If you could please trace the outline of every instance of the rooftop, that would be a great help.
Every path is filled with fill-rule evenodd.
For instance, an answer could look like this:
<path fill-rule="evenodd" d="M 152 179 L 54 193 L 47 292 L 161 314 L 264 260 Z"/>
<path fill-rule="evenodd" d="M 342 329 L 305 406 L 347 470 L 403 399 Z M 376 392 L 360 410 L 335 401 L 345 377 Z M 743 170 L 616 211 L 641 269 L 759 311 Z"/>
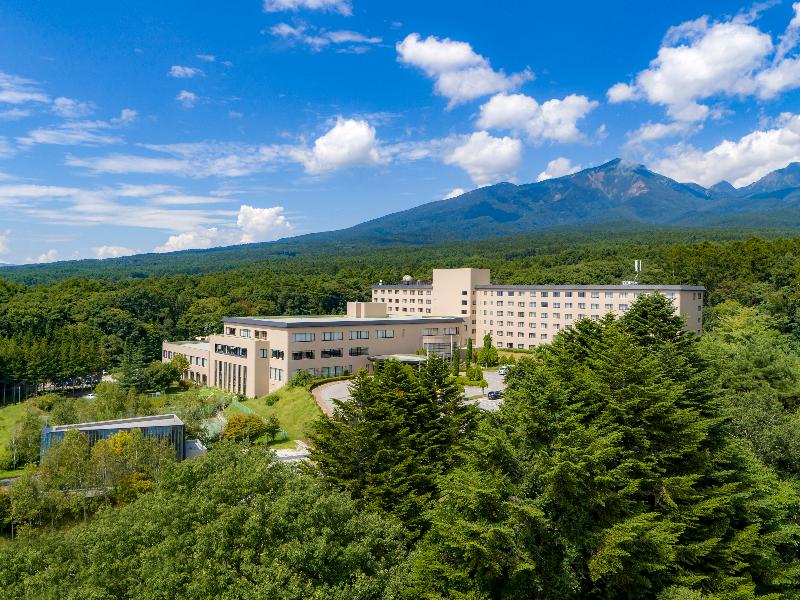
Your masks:
<path fill-rule="evenodd" d="M 163 415 L 157 415 L 131 418 L 62 425 L 57 425 L 49 428 L 50 431 L 64 431 L 76 429 L 82 431 L 109 429 L 132 429 L 146 427 L 161 427 L 168 426 L 183 425 L 183 422 L 174 414 L 167 414 Z"/>
<path fill-rule="evenodd" d="M 329 326 L 388 325 L 419 324 L 430 323 L 434 324 L 453 323 L 462 323 L 464 318 L 453 316 L 429 316 L 408 314 L 404 315 L 391 315 L 376 317 L 353 317 L 345 315 L 325 315 L 242 317 L 224 317 L 224 323 L 269 327 L 288 328 Z"/>
<path fill-rule="evenodd" d="M 475 285 L 475 289 L 496 289 L 503 290 L 507 289 L 522 290 L 620 290 L 647 291 L 705 291 L 705 286 L 669 285 L 647 284 L 624 284 L 623 283 L 610 285 L 531 285 L 499 284 Z"/>
<path fill-rule="evenodd" d="M 185 341 L 171 341 L 167 342 L 167 343 L 201 351 L 209 351 L 209 344 L 207 341 L 187 340 Z"/>

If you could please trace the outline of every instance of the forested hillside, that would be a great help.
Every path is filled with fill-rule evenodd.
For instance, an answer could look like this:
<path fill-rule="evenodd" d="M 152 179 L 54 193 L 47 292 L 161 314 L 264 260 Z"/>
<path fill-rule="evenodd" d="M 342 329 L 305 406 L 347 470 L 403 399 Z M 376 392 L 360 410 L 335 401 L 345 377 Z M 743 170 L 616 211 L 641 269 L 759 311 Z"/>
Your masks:
<path fill-rule="evenodd" d="M 699 232 L 676 234 L 658 231 L 652 233 L 521 237 L 477 243 L 451 243 L 427 247 L 351 249 L 337 254 L 309 253 L 248 262 L 244 267 L 200 273 L 139 277 L 121 266 L 119 271 L 99 268 L 83 276 L 32 285 L 0 280 L 0 386 L 63 380 L 117 367 L 125 353 L 140 352 L 145 359 L 158 357 L 162 339 L 186 338 L 219 331 L 222 316 L 330 313 L 343 312 L 347 301 L 368 298 L 369 286 L 379 280 L 398 281 L 406 272 L 418 278 L 429 278 L 433 267 L 490 267 L 495 282 L 522 283 L 614 283 L 630 277 L 633 258 L 644 260 L 643 283 L 705 284 L 711 308 L 727 298 L 761 308 L 777 322 L 781 332 L 800 335 L 800 238 L 753 238 L 701 242 Z M 157 267 L 162 272 L 169 263 Z"/>

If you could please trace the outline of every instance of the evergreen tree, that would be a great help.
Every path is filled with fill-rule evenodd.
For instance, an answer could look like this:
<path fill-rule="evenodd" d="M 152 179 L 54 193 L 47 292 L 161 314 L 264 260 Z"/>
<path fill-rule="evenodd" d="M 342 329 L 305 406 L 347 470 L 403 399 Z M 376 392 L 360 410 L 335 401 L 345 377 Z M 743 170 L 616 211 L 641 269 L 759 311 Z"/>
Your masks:
<path fill-rule="evenodd" d="M 476 408 L 464 403 L 458 388 L 450 374 L 447 361 L 432 354 L 418 372 L 396 361 L 387 361 L 373 378 L 362 371 L 353 379 L 350 401 L 337 402 L 333 417 L 319 419 L 314 425 L 312 458 L 320 470 L 333 485 L 347 490 L 364 506 L 381 509 L 397 516 L 411 528 L 420 529 L 426 525 L 425 512 L 436 496 L 436 478 L 450 468 L 456 458 L 455 452 L 469 436 L 476 419 Z"/>
<path fill-rule="evenodd" d="M 456 347 L 453 351 L 452 362 L 452 372 L 453 376 L 458 377 L 460 373 L 460 349 Z"/>
<path fill-rule="evenodd" d="M 800 504 L 794 491 L 760 464 L 745 445 L 731 436 L 726 420 L 720 417 L 714 378 L 697 351 L 695 337 L 685 333 L 666 298 L 650 295 L 635 302 L 624 318 L 582 323 L 560 335 L 533 360 L 523 360 L 515 370 L 497 421 L 500 431 L 478 437 L 465 461 L 443 485 L 442 497 L 432 515 L 433 526 L 420 547 L 410 586 L 427 595 L 518 598 L 619 597 L 631 598 L 701 594 L 734 597 L 785 593 L 798 588 L 800 532 L 792 520 Z M 484 480 L 494 482 L 492 492 L 483 487 Z"/>
<path fill-rule="evenodd" d="M 473 359 L 473 341 L 470 336 L 467 341 L 465 356 L 465 363 L 467 369 L 472 365 Z"/>

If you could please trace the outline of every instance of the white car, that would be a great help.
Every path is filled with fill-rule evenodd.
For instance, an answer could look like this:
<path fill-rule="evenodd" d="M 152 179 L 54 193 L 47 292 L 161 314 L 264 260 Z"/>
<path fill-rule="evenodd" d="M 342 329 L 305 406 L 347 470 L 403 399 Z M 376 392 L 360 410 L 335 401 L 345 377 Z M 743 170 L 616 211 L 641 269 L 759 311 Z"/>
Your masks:
<path fill-rule="evenodd" d="M 498 371 L 498 374 L 502 376 L 504 376 L 507 374 L 507 370 L 508 370 L 507 366 L 501 366 Z"/>

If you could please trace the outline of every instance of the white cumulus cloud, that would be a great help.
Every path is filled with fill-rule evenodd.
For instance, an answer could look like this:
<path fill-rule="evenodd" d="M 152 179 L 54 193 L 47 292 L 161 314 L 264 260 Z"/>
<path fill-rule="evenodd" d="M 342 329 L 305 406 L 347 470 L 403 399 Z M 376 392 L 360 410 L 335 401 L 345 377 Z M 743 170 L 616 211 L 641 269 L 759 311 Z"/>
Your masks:
<path fill-rule="evenodd" d="M 38 256 L 35 262 L 40 263 L 44 263 L 55 262 L 58 258 L 58 251 L 55 249 L 51 249 L 46 252 Z"/>
<path fill-rule="evenodd" d="M 102 260 L 103 259 L 114 258 L 133 255 L 137 253 L 137 250 L 123 246 L 119 246 L 105 245 L 107 246 L 93 247 L 92 250 L 97 258 Z"/>
<path fill-rule="evenodd" d="M 583 96 L 571 94 L 562 99 L 552 99 L 540 104 L 532 97 L 522 94 L 497 94 L 481 107 L 478 126 L 484 129 L 507 129 L 526 134 L 533 143 L 548 140 L 563 142 L 574 142 L 585 138 L 578 128 L 576 124 L 599 104 Z"/>
<path fill-rule="evenodd" d="M 495 138 L 485 131 L 473 132 L 468 138 L 444 157 L 444 163 L 458 166 L 464 169 L 478 186 L 483 186 L 505 180 L 512 180 L 521 162 L 522 154 L 522 143 L 517 139 L 509 137 Z"/>
<path fill-rule="evenodd" d="M 155 252 L 170 252 L 191 249 L 199 249 L 238 244 L 271 241 L 289 234 L 293 228 L 283 213 L 284 208 L 280 206 L 261 208 L 245 205 L 240 205 L 235 224 L 207 227 L 196 227 L 191 230 L 171 235 L 164 244 L 155 248 Z"/>
<path fill-rule="evenodd" d="M 399 61 L 419 68 L 435 81 L 434 85 L 436 93 L 448 99 L 450 108 L 464 102 L 495 93 L 513 90 L 523 83 L 533 78 L 533 74 L 528 70 L 518 73 L 507 75 L 502 71 L 495 71 L 485 57 L 475 52 L 469 43 L 431 36 L 421 40 L 419 33 L 412 33 L 396 45 Z"/>
<path fill-rule="evenodd" d="M 184 108 L 189 109 L 194 107 L 196 103 L 198 98 L 196 94 L 192 92 L 186 90 L 182 90 L 176 97 L 176 99 Z"/>
<path fill-rule="evenodd" d="M 716 23 L 709 23 L 707 17 L 679 25 L 668 32 L 656 57 L 647 68 L 639 73 L 632 84 L 619 83 L 611 87 L 608 92 L 609 102 L 620 102 L 643 97 L 652 103 L 666 106 L 668 113 L 673 119 L 689 121 L 700 120 L 708 114 L 708 107 L 697 102 L 719 94 L 728 95 L 746 94 L 753 91 L 753 75 L 773 49 L 771 37 L 751 25 L 737 19 Z"/>
<path fill-rule="evenodd" d="M 40 103 L 50 103 L 50 98 L 46 93 L 42 92 L 35 81 L 0 71 L 0 103 L 13 104 Z"/>
<path fill-rule="evenodd" d="M 443 200 L 446 200 L 454 198 L 464 194 L 467 191 L 463 188 L 458 187 L 453 189 L 449 192 L 443 197 Z"/>
<path fill-rule="evenodd" d="M 184 66 L 177 65 L 173 65 L 170 69 L 168 73 L 169 76 L 175 78 L 192 78 L 198 76 L 204 76 L 204 72 L 199 68 Z"/>
<path fill-rule="evenodd" d="M 800 1 L 792 5 L 794 15 L 776 45 L 770 35 L 760 30 L 752 24 L 759 11 L 737 15 L 725 21 L 713 22 L 704 16 L 669 29 L 656 56 L 650 63 L 648 68 L 639 72 L 632 83 L 616 83 L 607 92 L 608 102 L 615 103 L 643 99 L 666 107 L 668 115 L 675 121 L 692 122 L 701 121 L 714 112 L 703 101 L 722 96 L 754 96 L 767 100 L 787 91 L 800 87 L 800 58 L 788 56 L 800 43 Z"/>
<path fill-rule="evenodd" d="M 280 12 L 287 11 L 296 12 L 300 10 L 318 10 L 326 12 L 333 12 L 348 16 L 352 15 L 352 8 L 350 0 L 264 0 L 263 7 L 264 12 Z"/>
<path fill-rule="evenodd" d="M 318 174 L 330 172 L 344 168 L 356 166 L 371 166 L 378 165 L 384 162 L 378 151 L 376 133 L 375 129 L 366 120 L 346 119 L 340 117 L 329 131 L 315 140 L 312 148 L 297 148 L 289 151 L 293 158 L 304 165 L 305 171 L 311 174 Z"/>
<path fill-rule="evenodd" d="M 553 160 L 549 161 L 544 171 L 541 172 L 537 177 L 537 181 L 543 181 L 549 179 L 556 178 L 575 173 L 581 169 L 581 165 L 573 165 L 569 159 L 564 157 L 560 157 Z"/>
<path fill-rule="evenodd" d="M 242 232 L 241 243 L 248 243 L 273 240 L 287 234 L 293 228 L 282 213 L 285 207 L 279 206 L 264 208 L 259 208 L 248 205 L 241 205 L 237 220 L 237 226 Z"/>
<path fill-rule="evenodd" d="M 680 181 L 693 181 L 705 186 L 712 185 L 722 180 L 730 181 L 734 186 L 739 187 L 750 184 L 770 172 L 783 167 L 792 162 L 800 161 L 800 115 L 788 114 L 782 116 L 777 126 L 771 129 L 753 131 L 737 140 L 725 140 L 709 150 L 705 151 L 683 144 L 672 147 L 667 157 L 656 162 L 652 167 L 658 172 Z"/>
<path fill-rule="evenodd" d="M 57 97 L 53 102 L 51 109 L 57 115 L 67 118 L 73 119 L 85 117 L 91 114 L 94 110 L 93 105 L 88 102 L 83 102 L 65 97 Z"/>

